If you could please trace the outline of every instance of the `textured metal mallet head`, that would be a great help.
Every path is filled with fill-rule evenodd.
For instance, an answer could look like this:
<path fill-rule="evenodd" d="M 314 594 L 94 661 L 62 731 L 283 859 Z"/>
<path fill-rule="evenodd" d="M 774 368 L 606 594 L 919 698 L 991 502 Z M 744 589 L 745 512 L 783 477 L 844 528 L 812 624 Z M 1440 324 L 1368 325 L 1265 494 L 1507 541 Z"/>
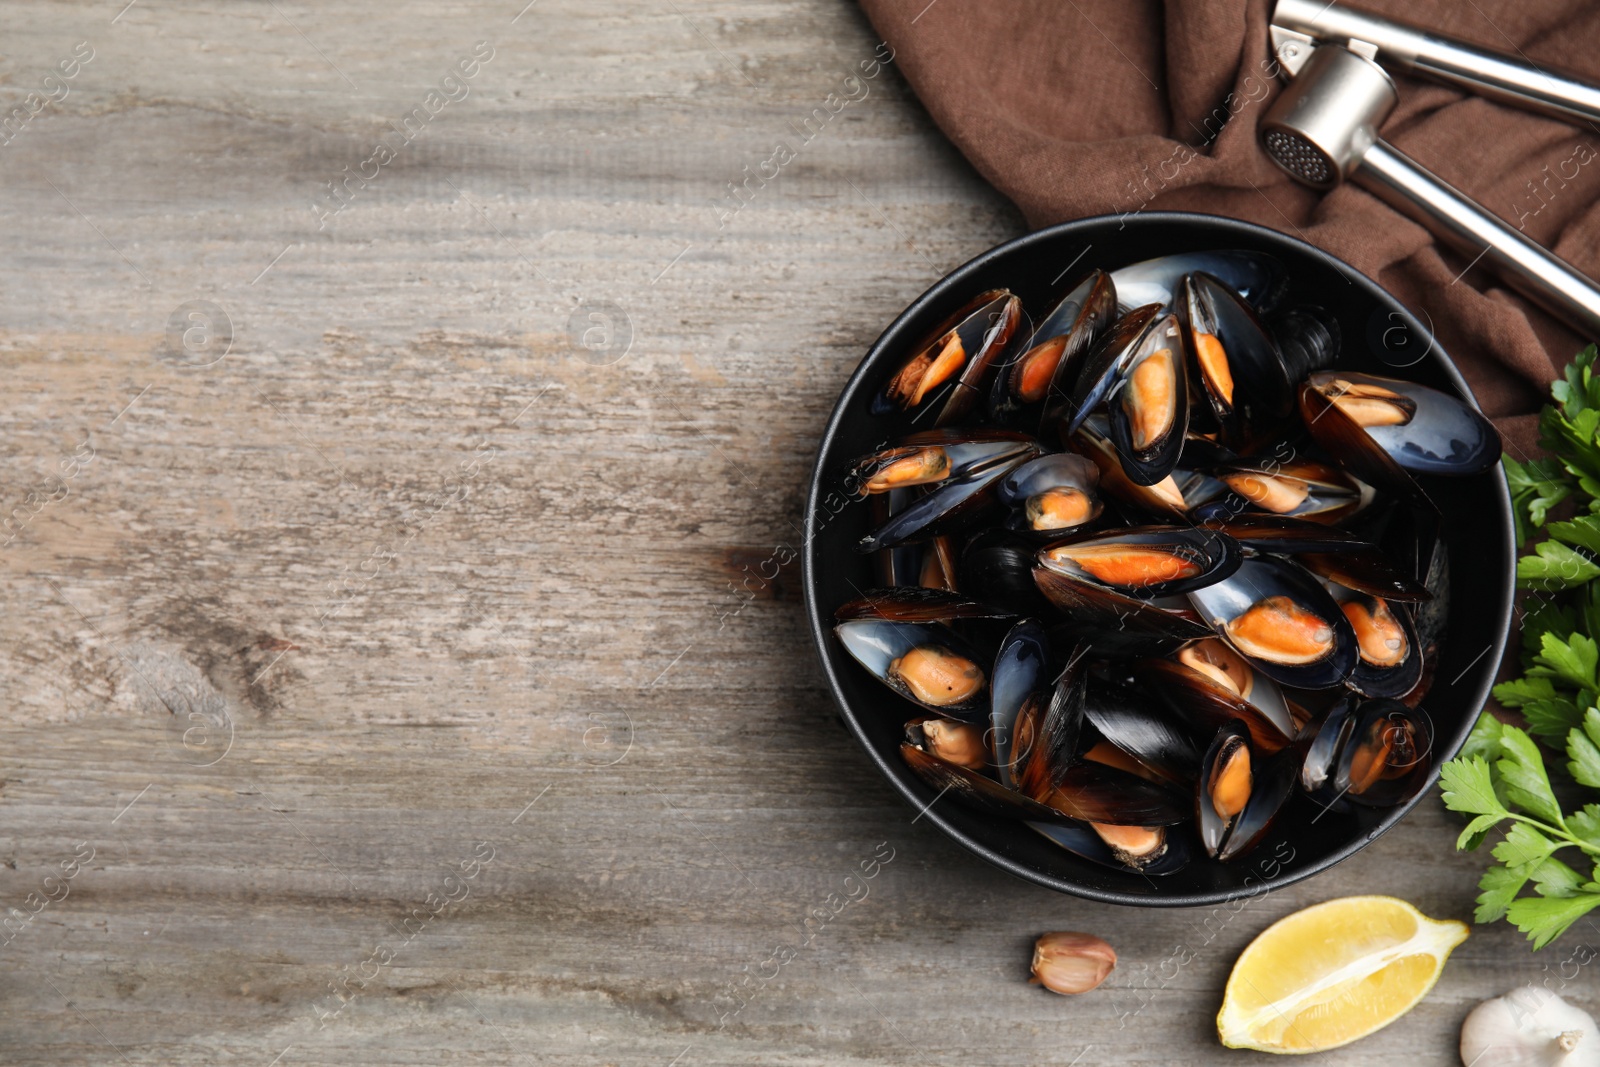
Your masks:
<path fill-rule="evenodd" d="M 1372 61 L 1342 46 L 1325 44 L 1318 47 L 1262 119 L 1260 138 L 1270 158 L 1295 179 L 1319 189 L 1331 189 L 1349 177 L 1378 138 L 1378 129 L 1394 109 L 1399 99 L 1391 78 Z"/>

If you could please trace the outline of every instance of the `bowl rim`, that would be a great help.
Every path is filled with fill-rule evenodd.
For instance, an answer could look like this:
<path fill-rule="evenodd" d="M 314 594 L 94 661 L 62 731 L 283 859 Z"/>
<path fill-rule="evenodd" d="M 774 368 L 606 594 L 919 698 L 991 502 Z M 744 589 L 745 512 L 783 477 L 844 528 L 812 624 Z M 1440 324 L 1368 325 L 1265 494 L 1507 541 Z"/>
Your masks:
<path fill-rule="evenodd" d="M 802 521 L 801 574 L 804 603 L 814 647 L 836 708 L 874 764 L 907 802 L 957 844 L 1009 874 L 1045 888 L 1098 902 L 1140 907 L 1188 907 L 1216 905 L 1282 888 L 1323 872 L 1358 852 L 1399 823 L 1433 788 L 1441 764 L 1459 754 L 1477 718 L 1466 716 L 1415 797 L 1387 813 L 1382 824 L 1303 868 L 1282 872 L 1250 886 L 1149 897 L 1081 885 L 1034 869 L 1007 856 L 955 826 L 913 792 L 908 777 L 870 742 L 827 655 L 830 632 L 818 602 L 816 544 L 821 500 L 826 491 L 823 457 L 830 452 L 855 398 L 885 346 L 927 307 L 992 263 L 1030 245 L 1050 242 L 1118 220 L 1126 226 L 1128 215 L 1102 214 L 1055 224 L 1014 238 L 985 250 L 935 281 L 904 309 L 875 339 L 840 392 L 817 446 Z M 1195 212 L 1137 212 L 1138 225 L 1207 226 L 1219 231 L 1219 239 L 1237 233 L 1259 241 L 1276 242 L 1321 259 L 1403 313 L 1406 327 L 1433 342 L 1434 335 L 1409 308 L 1374 280 L 1329 253 L 1296 236 L 1243 220 Z M 1509 489 L 1502 465 L 1496 463 L 1490 484 L 1511 546 L 1504 567 L 1503 605 L 1488 655 L 1469 705 L 1483 707 L 1509 640 L 1509 627 L 1514 609 L 1514 565 L 1516 545 Z M 1474 409 L 1482 410 L 1462 375 L 1442 347 L 1432 342 L 1426 355 Z"/>

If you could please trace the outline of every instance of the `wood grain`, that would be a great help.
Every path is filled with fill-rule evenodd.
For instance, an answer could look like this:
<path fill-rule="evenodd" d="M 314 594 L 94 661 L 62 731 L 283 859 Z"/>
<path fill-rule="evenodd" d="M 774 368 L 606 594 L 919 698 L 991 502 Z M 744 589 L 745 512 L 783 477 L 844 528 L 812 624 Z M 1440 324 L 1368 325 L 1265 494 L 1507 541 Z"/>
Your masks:
<path fill-rule="evenodd" d="M 812 657 L 791 568 L 764 579 L 794 539 L 821 421 L 861 353 L 894 314 L 945 270 L 1020 230 L 1019 218 L 940 139 L 891 66 L 848 89 L 879 41 L 854 7 L 839 0 L 688 0 L 596 6 L 572 1 L 372 4 L 10 3 L 0 103 L 17 108 L 85 41 L 94 55 L 0 149 L 0 353 L 4 359 L 0 681 L 0 900 L 23 914 L 0 953 L 0 1043 L 6 1063 L 261 1064 L 1225 1063 L 1210 1023 L 1232 958 L 1264 926 L 1296 907 L 1348 892 L 1394 892 L 1437 916 L 1468 917 L 1478 861 L 1450 851 L 1455 826 L 1433 802 L 1330 875 L 1230 910 L 1147 913 L 1084 903 L 1005 878 L 916 822 L 838 724 Z M 1454 1063 L 1454 1032 L 1470 1004 L 1560 965 L 1500 927 L 1475 930 L 1428 1001 L 1391 1030 L 1315 1063 Z M 1101 933 L 1123 959 L 1108 987 L 1077 1000 L 1050 997 L 1023 982 L 1031 938 L 1052 927 Z M 482 40 L 493 55 L 407 144 L 395 129 Z M 330 217 L 328 185 L 359 169 L 385 137 L 399 150 Z M 766 183 L 743 184 L 782 143 L 792 155 Z M 865 899 L 829 905 L 878 856 Z M 860 96 L 832 114 L 829 93 Z"/>

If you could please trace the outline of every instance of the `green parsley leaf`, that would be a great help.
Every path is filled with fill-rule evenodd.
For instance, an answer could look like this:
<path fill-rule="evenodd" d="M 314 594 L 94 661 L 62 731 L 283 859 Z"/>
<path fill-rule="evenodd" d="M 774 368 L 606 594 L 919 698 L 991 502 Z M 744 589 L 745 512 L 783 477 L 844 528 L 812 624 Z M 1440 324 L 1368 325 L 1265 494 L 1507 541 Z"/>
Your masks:
<path fill-rule="evenodd" d="M 1492 922 L 1505 916 L 1509 906 L 1529 879 L 1531 872 L 1525 869 L 1500 866 L 1487 868 L 1478 885 L 1482 891 L 1476 899 L 1478 905 L 1474 917 L 1475 922 L 1482 923 Z"/>
<path fill-rule="evenodd" d="M 1514 513 L 1518 529 L 1517 538 L 1519 545 L 1527 541 L 1533 529 L 1544 525 L 1550 509 L 1570 496 L 1574 488 L 1573 481 L 1559 461 L 1542 459 L 1532 460 L 1524 464 L 1505 455 L 1503 462 L 1512 495 Z"/>
<path fill-rule="evenodd" d="M 1600 576 L 1600 567 L 1567 545 L 1554 541 L 1543 541 L 1533 546 L 1535 555 L 1524 555 L 1517 562 L 1516 574 L 1519 582 L 1525 587 L 1548 591 L 1570 589 L 1587 583 Z"/>
<path fill-rule="evenodd" d="M 1562 599 L 1533 597 L 1531 603 L 1525 602 L 1521 620 L 1522 642 L 1522 659 L 1525 667 L 1532 667 L 1546 633 L 1552 634 L 1565 641 L 1579 628 L 1581 613 Z"/>
<path fill-rule="evenodd" d="M 1501 753 L 1501 735 L 1504 725 L 1489 712 L 1481 712 L 1458 756 L 1457 760 L 1445 764 L 1441 771 L 1442 775 L 1449 773 L 1452 763 L 1458 763 L 1477 757 L 1486 762 L 1498 758 Z M 1453 810 L 1468 810 L 1460 807 Z"/>
<path fill-rule="evenodd" d="M 1550 535 L 1561 542 L 1593 552 L 1600 552 L 1600 516 L 1592 515 L 1581 516 L 1569 521 L 1549 523 L 1547 531 Z"/>
<path fill-rule="evenodd" d="M 1542 896 L 1551 897 L 1570 897 L 1579 892 L 1585 880 L 1574 869 L 1552 856 L 1540 863 L 1532 869 L 1531 877 L 1535 884 L 1535 891 Z"/>
<path fill-rule="evenodd" d="M 1554 699 L 1559 696 L 1551 677 L 1539 676 L 1513 679 L 1495 686 L 1493 692 L 1494 698 L 1506 707 L 1519 708 L 1530 702 Z M 1498 730 L 1494 738 L 1498 742 Z"/>
<path fill-rule="evenodd" d="M 1507 817 L 1505 814 L 1488 813 L 1475 817 L 1457 838 L 1457 850 L 1468 851 L 1477 849 L 1482 843 L 1490 830 Z"/>
<path fill-rule="evenodd" d="M 1442 766 L 1440 779 L 1443 790 L 1443 801 L 1450 810 L 1477 815 L 1491 815 L 1501 819 L 1508 814 L 1494 791 L 1490 766 L 1480 754 L 1449 761 Z M 1492 717 L 1483 716 L 1493 722 Z"/>
<path fill-rule="evenodd" d="M 1574 728 L 1568 733 L 1567 753 L 1570 760 L 1569 769 L 1575 781 L 1592 788 L 1600 788 L 1600 745 L 1596 745 L 1600 737 L 1600 710 L 1589 708 L 1585 715 L 1581 729 Z"/>
<path fill-rule="evenodd" d="M 1574 922 L 1600 904 L 1600 895 L 1592 893 L 1569 897 L 1522 897 L 1510 902 L 1507 908 L 1507 918 L 1532 940 L 1535 949 L 1541 948 L 1560 935 Z"/>
<path fill-rule="evenodd" d="M 1494 857 L 1508 867 L 1530 866 L 1545 860 L 1556 847 L 1555 843 L 1524 822 L 1514 822 L 1505 837 L 1493 850 Z"/>
<path fill-rule="evenodd" d="M 1600 682 L 1596 681 L 1596 667 L 1600 660 L 1600 648 L 1595 641 L 1577 632 L 1565 641 L 1548 632 L 1541 637 L 1541 650 L 1535 659 L 1536 667 L 1529 672 L 1532 676 L 1557 678 L 1572 686 L 1592 691 L 1600 687 Z"/>
<path fill-rule="evenodd" d="M 1522 708 L 1530 733 L 1546 738 L 1563 738 L 1582 721 L 1583 711 L 1576 702 L 1563 698 L 1527 702 Z"/>
<path fill-rule="evenodd" d="M 1522 730 L 1506 725 L 1502 732 L 1501 744 L 1506 756 L 1497 762 L 1495 769 L 1499 772 L 1508 801 L 1542 820 L 1559 827 L 1561 823 L 1561 810 L 1550 785 L 1538 747 Z"/>
<path fill-rule="evenodd" d="M 1565 822 L 1568 829 L 1576 838 L 1600 849 L 1600 804 L 1591 803 L 1584 806 L 1582 810 L 1565 816 Z"/>

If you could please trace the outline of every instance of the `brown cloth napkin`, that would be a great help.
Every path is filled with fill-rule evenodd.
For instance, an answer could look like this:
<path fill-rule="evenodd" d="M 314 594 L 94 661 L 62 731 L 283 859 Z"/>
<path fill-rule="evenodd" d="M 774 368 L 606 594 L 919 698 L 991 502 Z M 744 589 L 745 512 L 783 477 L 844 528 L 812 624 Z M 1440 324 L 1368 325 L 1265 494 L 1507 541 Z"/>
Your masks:
<path fill-rule="evenodd" d="M 1549 381 L 1584 342 L 1453 251 L 1441 249 L 1426 231 L 1353 185 L 1322 195 L 1290 180 L 1258 148 L 1257 125 L 1280 85 L 1269 73 L 1269 0 L 932 0 L 860 0 L 932 117 L 987 180 L 1015 202 L 1033 227 L 1095 214 L 1177 209 L 1243 218 L 1299 236 L 1372 276 L 1428 321 L 1506 437 L 1512 456 L 1534 452 L 1533 419 Z M 1600 130 L 1547 119 L 1429 82 L 1397 76 L 1401 104 L 1382 132 L 1397 147 L 1593 277 L 1600 272 Z M 1600 5 L 1588 0 L 1362 0 L 1354 5 L 1600 83 Z"/>

